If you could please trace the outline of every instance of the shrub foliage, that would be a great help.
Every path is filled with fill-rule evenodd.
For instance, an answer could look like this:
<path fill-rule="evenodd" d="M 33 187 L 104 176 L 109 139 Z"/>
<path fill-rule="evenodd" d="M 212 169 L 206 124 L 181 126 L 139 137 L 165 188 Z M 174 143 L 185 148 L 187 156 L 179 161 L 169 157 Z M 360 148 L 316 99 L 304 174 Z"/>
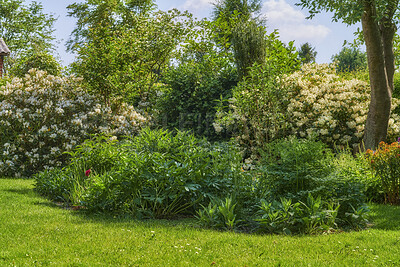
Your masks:
<path fill-rule="evenodd" d="M 232 145 L 213 145 L 186 132 L 178 132 L 174 134 L 168 131 L 158 130 L 152 131 L 148 129 L 142 131 L 139 135 L 123 142 L 116 143 L 103 137 L 85 143 L 72 153 L 71 163 L 61 171 L 58 169 L 41 173 L 35 176 L 37 182 L 36 190 L 52 199 L 56 199 L 77 205 L 84 205 L 88 210 L 119 214 L 130 214 L 137 217 L 167 217 L 178 214 L 194 214 L 194 207 L 214 197 L 219 197 L 224 193 L 230 193 L 236 178 L 240 175 L 240 155 Z M 86 172 L 90 169 L 90 175 Z"/>

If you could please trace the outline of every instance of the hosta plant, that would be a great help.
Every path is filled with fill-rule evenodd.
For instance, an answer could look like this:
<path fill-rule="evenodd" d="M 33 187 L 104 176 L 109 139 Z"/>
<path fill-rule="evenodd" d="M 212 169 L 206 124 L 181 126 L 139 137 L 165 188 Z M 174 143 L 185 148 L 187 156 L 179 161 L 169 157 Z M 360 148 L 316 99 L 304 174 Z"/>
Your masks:
<path fill-rule="evenodd" d="M 136 112 L 132 106 L 122 104 L 114 109 L 103 104 L 97 96 L 87 94 L 80 86 L 80 79 L 72 77 L 59 77 L 50 75 L 43 71 L 32 69 L 23 79 L 16 78 L 0 89 L 0 130 L 2 134 L 0 142 L 0 174 L 8 176 L 29 176 L 41 170 L 62 166 L 69 156 L 63 152 L 68 152 L 93 134 L 103 133 L 113 136 L 131 135 L 137 133 L 141 126 L 146 122 L 146 118 Z"/>

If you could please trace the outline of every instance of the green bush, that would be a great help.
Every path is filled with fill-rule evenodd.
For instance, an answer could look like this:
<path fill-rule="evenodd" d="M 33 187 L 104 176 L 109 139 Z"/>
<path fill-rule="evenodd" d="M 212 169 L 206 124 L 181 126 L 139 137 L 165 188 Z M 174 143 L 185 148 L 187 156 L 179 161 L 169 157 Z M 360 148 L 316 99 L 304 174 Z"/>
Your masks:
<path fill-rule="evenodd" d="M 370 201 L 380 203 L 384 203 L 384 194 L 379 179 L 373 175 L 373 172 L 370 168 L 370 162 L 363 152 L 354 156 L 348 151 L 341 151 L 336 156 L 334 162 L 334 176 L 336 176 L 336 182 L 338 182 L 338 192 L 340 193 L 346 190 L 349 192 L 362 189 L 364 196 L 360 195 L 360 200 Z M 353 202 L 347 202 L 355 207 L 360 204 L 357 198 L 353 198 Z M 344 206 L 343 202 L 341 206 Z"/>
<path fill-rule="evenodd" d="M 336 227 L 336 219 L 340 205 L 336 205 L 325 202 L 321 200 L 321 197 L 313 198 L 311 194 L 309 194 L 305 202 L 300 202 L 292 203 L 292 200 L 282 198 L 278 201 L 268 202 L 262 200 L 259 213 L 261 218 L 256 220 L 260 223 L 260 227 L 258 231 L 269 233 L 281 233 L 285 234 L 300 233 L 304 233 L 311 234 L 330 230 Z"/>
<path fill-rule="evenodd" d="M 195 208 L 213 198 L 222 196 L 227 193 L 233 193 L 235 184 L 241 178 L 240 155 L 235 147 L 229 144 L 217 144 L 213 145 L 186 132 L 178 131 L 175 135 L 167 131 L 145 129 L 137 136 L 119 143 L 102 138 L 86 142 L 72 153 L 71 163 L 61 171 L 45 172 L 36 175 L 36 190 L 42 194 L 52 199 L 62 199 L 69 203 L 85 206 L 89 210 L 120 214 L 131 214 L 138 217 L 167 217 L 179 214 L 194 214 Z M 68 188 L 59 188 L 67 184 Z M 90 168 L 90 174 L 85 175 Z M 56 185 L 60 180 L 60 186 Z"/>
<path fill-rule="evenodd" d="M 203 206 L 197 212 L 196 218 L 199 225 L 203 227 L 216 229 L 237 230 L 252 232 L 274 234 L 312 234 L 335 231 L 339 225 L 349 227 L 352 229 L 360 229 L 365 228 L 367 222 L 365 214 L 369 211 L 365 206 L 361 206 L 357 209 L 353 208 L 341 216 L 339 212 L 341 205 L 333 200 L 328 201 L 324 200 L 319 196 L 315 198 L 309 193 L 304 202 L 300 201 L 294 202 L 290 199 L 282 198 L 278 200 L 267 201 L 263 199 L 258 202 L 254 200 L 253 205 L 257 207 L 257 211 L 252 214 L 248 214 L 244 215 L 239 213 L 236 208 L 239 202 L 232 199 L 232 197 L 228 197 L 223 201 L 212 200 L 207 206 Z"/>
<path fill-rule="evenodd" d="M 208 228 L 221 228 L 229 230 L 233 230 L 238 223 L 237 217 L 237 213 L 235 209 L 238 203 L 234 201 L 232 197 L 227 197 L 223 200 L 217 201 L 214 199 L 213 201 L 209 202 L 208 206 L 202 206 L 202 208 L 197 211 L 196 217 L 200 226 Z"/>
<path fill-rule="evenodd" d="M 280 88 L 281 76 L 292 72 L 298 70 L 300 66 L 300 62 L 292 42 L 287 46 L 277 39 L 276 32 L 274 32 L 268 36 L 267 56 L 264 64 L 255 64 L 248 70 L 246 78 L 240 81 L 237 86 L 233 89 L 233 96 L 229 101 L 229 110 L 224 104 L 219 106 L 216 116 L 216 120 L 214 126 L 216 132 L 224 134 L 230 131 L 236 139 L 245 150 L 247 154 L 258 155 L 258 150 L 271 141 L 286 136 L 287 120 L 285 116 L 288 103 L 287 92 L 286 88 Z"/>
<path fill-rule="evenodd" d="M 359 48 L 352 47 L 343 47 L 341 51 L 339 53 L 332 56 L 332 61 L 336 63 L 336 67 L 339 72 L 351 72 L 359 70 L 367 69 L 367 56 L 366 52 L 362 52 Z"/>
<path fill-rule="evenodd" d="M 23 77 L 27 74 L 29 70 L 34 69 L 45 71 L 49 74 L 55 76 L 60 76 L 62 71 L 62 66 L 53 56 L 47 52 L 28 51 L 17 63 L 13 65 L 12 69 L 10 71 L 10 76 Z"/>
<path fill-rule="evenodd" d="M 123 158 L 123 154 L 117 145 L 117 140 L 114 138 L 110 138 L 104 135 L 101 135 L 87 140 L 82 144 L 77 146 L 71 151 L 66 153 L 70 155 L 69 165 L 62 169 L 56 168 L 38 173 L 34 177 L 36 183 L 35 190 L 44 196 L 56 201 L 66 202 L 68 204 L 72 204 L 79 205 L 85 190 L 93 181 L 86 173 L 90 169 L 90 177 L 101 175 L 114 168 Z"/>
<path fill-rule="evenodd" d="M 290 138 L 286 140 L 277 140 L 267 145 L 266 151 L 263 152 L 259 167 L 262 174 L 259 178 L 258 188 L 261 194 L 267 193 L 277 200 L 282 197 L 296 201 L 305 201 L 309 192 L 315 195 L 319 195 L 322 185 L 326 182 L 325 179 L 331 172 L 333 163 L 334 155 L 322 142 L 316 142 L 308 140 L 302 140 L 294 138 Z"/>
<path fill-rule="evenodd" d="M 294 234 L 303 233 L 319 233 L 342 227 L 354 229 L 364 228 L 366 224 L 366 214 L 368 210 L 365 205 L 367 192 L 374 194 L 373 177 L 364 155 L 354 158 L 350 151 L 339 151 L 335 154 L 323 143 L 305 139 L 292 138 L 272 141 L 261 154 L 261 160 L 241 175 L 246 178 L 235 184 L 236 189 L 225 201 L 213 200 L 197 211 L 197 218 L 200 225 L 211 228 L 237 230 L 251 232 Z"/>
<path fill-rule="evenodd" d="M 263 196 L 270 201 L 278 200 L 281 198 L 290 199 L 294 202 L 306 202 L 309 194 L 316 197 L 321 197 L 322 201 L 335 203 L 339 203 L 338 219 L 341 224 L 348 224 L 345 213 L 353 213 L 353 208 L 357 209 L 363 206 L 366 200 L 365 193 L 367 188 L 364 183 L 365 175 L 370 175 L 369 170 L 364 167 L 358 165 L 357 159 L 352 158 L 351 153 L 341 152 L 337 157 L 321 142 L 289 138 L 291 139 L 273 142 L 267 147 L 268 149 L 261 161 L 257 170 L 260 174 L 256 188 L 259 195 Z"/>
<path fill-rule="evenodd" d="M 396 72 L 394 75 L 394 88 L 393 90 L 392 97 L 396 98 L 400 98 L 400 72 Z"/>
<path fill-rule="evenodd" d="M 192 61 L 184 62 L 180 65 L 176 67 L 171 67 L 164 75 L 163 81 L 166 85 L 166 89 L 160 101 L 160 122 L 165 128 L 174 129 L 187 130 L 201 136 L 205 136 L 210 139 L 217 139 L 213 126 L 216 110 L 217 100 L 228 98 L 232 96 L 232 89 L 237 83 L 237 72 L 229 62 L 224 59 L 217 59 L 211 56 L 205 55 L 200 61 Z"/>
<path fill-rule="evenodd" d="M 394 86 L 392 94 L 392 97 L 395 98 L 400 99 L 400 72 L 395 72 L 394 77 Z M 398 115 L 400 115 L 400 107 L 398 106 L 392 111 Z"/>
<path fill-rule="evenodd" d="M 226 112 L 220 109 L 217 114 L 217 120 L 214 124 L 214 128 L 217 133 L 232 132 L 242 147 L 246 149 L 246 154 L 256 154 L 261 147 L 272 140 L 284 136 L 285 128 L 284 116 L 282 111 L 286 103 L 284 90 L 277 90 L 278 84 L 275 78 L 276 72 L 268 65 L 258 65 L 252 67 L 247 78 L 239 83 L 234 89 L 233 94 L 233 98 L 229 100 L 230 111 Z"/>

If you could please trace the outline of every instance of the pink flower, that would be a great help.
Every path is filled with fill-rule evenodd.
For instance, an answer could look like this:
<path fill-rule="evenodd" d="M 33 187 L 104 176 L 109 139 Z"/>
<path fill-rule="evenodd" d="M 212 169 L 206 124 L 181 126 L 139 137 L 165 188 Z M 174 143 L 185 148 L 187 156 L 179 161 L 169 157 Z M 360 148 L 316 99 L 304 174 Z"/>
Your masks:
<path fill-rule="evenodd" d="M 89 176 L 91 172 L 91 169 L 89 169 L 85 172 L 85 176 Z"/>

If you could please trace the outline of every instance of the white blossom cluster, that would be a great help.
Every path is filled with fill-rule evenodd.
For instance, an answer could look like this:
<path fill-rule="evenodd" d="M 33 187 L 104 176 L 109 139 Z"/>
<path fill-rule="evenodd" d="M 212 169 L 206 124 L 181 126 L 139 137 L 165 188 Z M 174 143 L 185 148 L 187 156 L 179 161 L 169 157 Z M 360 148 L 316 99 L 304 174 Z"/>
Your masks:
<path fill-rule="evenodd" d="M 93 134 L 105 133 L 112 136 L 131 135 L 137 133 L 141 126 L 146 123 L 147 119 L 135 111 L 132 106 L 122 104 L 116 112 L 102 103 L 99 97 L 87 94 L 80 86 L 80 78 L 71 77 L 58 77 L 49 75 L 45 72 L 33 69 L 22 79 L 16 78 L 0 89 L 0 129 L 1 133 L 0 148 L 0 175 L 13 176 L 27 176 L 42 170 L 62 166 L 66 158 L 65 152 L 70 151 L 75 147 Z"/>
<path fill-rule="evenodd" d="M 305 64 L 301 70 L 283 79 L 284 84 L 290 88 L 289 93 L 288 118 L 290 122 L 292 134 L 302 137 L 309 137 L 314 136 L 328 144 L 358 146 L 363 138 L 365 124 L 369 107 L 370 97 L 370 88 L 367 83 L 356 79 L 348 80 L 344 80 L 337 76 L 333 65 L 323 64 Z M 388 136 L 398 136 L 400 128 L 400 117 L 392 112 L 389 123 Z M 399 105 L 399 99 L 393 99 L 392 106 L 392 111 Z"/>

